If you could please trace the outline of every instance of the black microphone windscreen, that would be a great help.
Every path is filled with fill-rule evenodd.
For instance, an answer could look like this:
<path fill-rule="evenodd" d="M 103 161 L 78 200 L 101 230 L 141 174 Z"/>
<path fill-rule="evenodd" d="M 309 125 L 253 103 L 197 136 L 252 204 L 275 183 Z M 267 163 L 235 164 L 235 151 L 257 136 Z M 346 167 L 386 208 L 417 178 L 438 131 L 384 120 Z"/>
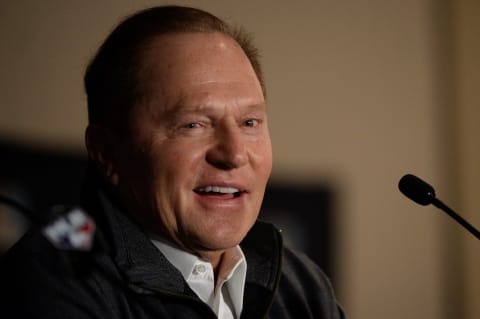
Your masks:
<path fill-rule="evenodd" d="M 398 186 L 400 191 L 406 196 L 417 203 L 421 205 L 428 205 L 432 203 L 435 198 L 435 192 L 432 186 L 425 182 L 419 178 L 411 174 L 407 174 L 402 177 L 399 182 Z"/>

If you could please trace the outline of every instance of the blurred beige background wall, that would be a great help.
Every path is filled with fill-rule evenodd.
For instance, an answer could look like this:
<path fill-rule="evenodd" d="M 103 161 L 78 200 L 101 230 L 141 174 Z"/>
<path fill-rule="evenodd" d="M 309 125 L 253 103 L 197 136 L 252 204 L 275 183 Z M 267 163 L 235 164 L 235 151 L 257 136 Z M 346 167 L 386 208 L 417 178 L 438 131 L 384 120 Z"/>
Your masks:
<path fill-rule="evenodd" d="M 411 318 L 477 318 L 480 311 L 480 253 L 477 241 L 434 208 L 422 208 L 404 198 L 397 190 L 398 179 L 405 173 L 416 173 L 436 186 L 437 194 L 480 228 L 480 155 L 478 142 L 480 113 L 480 65 L 479 58 L 480 2 L 473 0 L 447 1 L 419 0 L 219 1 L 171 1 L 167 3 L 193 5 L 210 11 L 231 22 L 241 24 L 254 34 L 263 56 L 268 88 L 268 101 L 275 159 L 273 178 L 298 183 L 327 182 L 337 190 L 336 230 L 336 290 L 350 318 Z M 139 9 L 165 1 L 70 1 L 2 0 L 0 4 L 0 140 L 67 152 L 83 153 L 83 131 L 86 124 L 86 109 L 82 83 L 83 71 L 89 59 L 119 18 Z"/>

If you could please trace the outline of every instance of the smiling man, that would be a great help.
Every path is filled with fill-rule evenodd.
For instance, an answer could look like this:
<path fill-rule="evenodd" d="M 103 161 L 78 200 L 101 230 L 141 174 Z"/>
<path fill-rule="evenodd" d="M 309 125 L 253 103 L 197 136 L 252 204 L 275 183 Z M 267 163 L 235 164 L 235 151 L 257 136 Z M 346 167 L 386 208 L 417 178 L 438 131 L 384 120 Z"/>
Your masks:
<path fill-rule="evenodd" d="M 305 256 L 283 247 L 281 235 L 272 225 L 257 221 L 272 165 L 272 155 L 262 74 L 256 51 L 248 37 L 207 12 L 191 8 L 169 6 L 147 9 L 123 21 L 106 40 L 89 66 L 85 78 L 89 115 L 86 142 L 91 164 L 82 207 L 96 220 L 101 241 L 80 274 L 68 272 L 59 252 L 35 234 L 22 240 L 12 251 L 4 262 L 10 272 L 22 275 L 9 277 L 1 302 L 18 318 L 344 318 L 327 279 L 320 269 Z"/>
<path fill-rule="evenodd" d="M 145 70 L 139 74 L 145 84 L 144 93 L 148 97 L 136 103 L 130 112 L 121 141 L 103 125 L 92 123 L 87 130 L 87 144 L 92 158 L 97 162 L 102 162 L 101 168 L 107 169 L 109 181 L 116 189 L 124 207 L 150 232 L 162 236 L 177 246 L 210 261 L 215 269 L 225 251 L 234 247 L 242 240 L 257 218 L 271 166 L 272 158 L 265 103 L 261 86 L 249 61 L 239 45 L 231 38 L 219 32 L 183 32 L 156 36 L 145 45 L 140 59 Z M 105 145 L 111 146 L 113 150 L 106 150 Z M 112 140 L 104 140 L 109 135 Z"/>

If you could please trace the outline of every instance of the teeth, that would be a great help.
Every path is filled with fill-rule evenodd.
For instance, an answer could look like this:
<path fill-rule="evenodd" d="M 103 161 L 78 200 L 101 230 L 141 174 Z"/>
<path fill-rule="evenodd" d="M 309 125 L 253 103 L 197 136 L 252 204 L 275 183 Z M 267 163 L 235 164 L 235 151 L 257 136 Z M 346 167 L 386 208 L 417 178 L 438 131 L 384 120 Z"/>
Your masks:
<path fill-rule="evenodd" d="M 220 193 L 231 194 L 239 192 L 239 189 L 231 187 L 212 186 L 206 186 L 208 187 L 198 189 L 201 192 L 211 192 Z"/>

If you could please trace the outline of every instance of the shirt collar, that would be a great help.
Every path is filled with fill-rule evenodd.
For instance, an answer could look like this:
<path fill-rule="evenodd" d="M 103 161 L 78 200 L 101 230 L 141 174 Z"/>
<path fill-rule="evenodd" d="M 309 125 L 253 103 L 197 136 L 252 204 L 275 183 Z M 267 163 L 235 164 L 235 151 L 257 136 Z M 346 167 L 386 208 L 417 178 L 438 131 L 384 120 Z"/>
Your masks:
<path fill-rule="evenodd" d="M 239 319 L 243 306 L 243 301 L 244 291 L 246 279 L 247 266 L 246 259 L 239 245 L 236 249 L 231 251 L 233 252 L 232 256 L 227 255 L 233 262 L 230 264 L 234 266 L 233 267 L 225 279 L 226 283 L 225 283 L 230 295 L 233 307 Z"/>
<path fill-rule="evenodd" d="M 169 262 L 173 265 L 179 270 L 186 281 L 188 281 L 188 279 L 194 270 L 195 266 L 198 262 L 204 262 L 197 256 L 188 252 L 182 250 L 178 248 L 172 244 L 156 236 L 151 235 L 151 240 L 156 247 L 162 252 Z"/>
<path fill-rule="evenodd" d="M 247 268 L 246 259 L 241 248 L 238 245 L 225 252 L 220 263 L 219 276 L 217 280 L 217 288 L 224 284 L 230 296 L 230 301 L 237 318 L 239 318 L 243 307 L 243 300 Z M 180 249 L 173 244 L 157 236 L 151 234 L 150 238 L 153 243 L 164 255 L 168 261 L 180 271 L 185 281 L 191 286 L 191 278 L 197 266 L 203 264 L 211 269 L 211 265 L 206 261 L 193 254 Z M 198 295 L 204 302 L 209 303 L 206 296 L 201 293 Z M 194 289 L 197 294 L 200 292 L 196 289 Z M 214 272 L 210 269 L 212 277 Z"/>

